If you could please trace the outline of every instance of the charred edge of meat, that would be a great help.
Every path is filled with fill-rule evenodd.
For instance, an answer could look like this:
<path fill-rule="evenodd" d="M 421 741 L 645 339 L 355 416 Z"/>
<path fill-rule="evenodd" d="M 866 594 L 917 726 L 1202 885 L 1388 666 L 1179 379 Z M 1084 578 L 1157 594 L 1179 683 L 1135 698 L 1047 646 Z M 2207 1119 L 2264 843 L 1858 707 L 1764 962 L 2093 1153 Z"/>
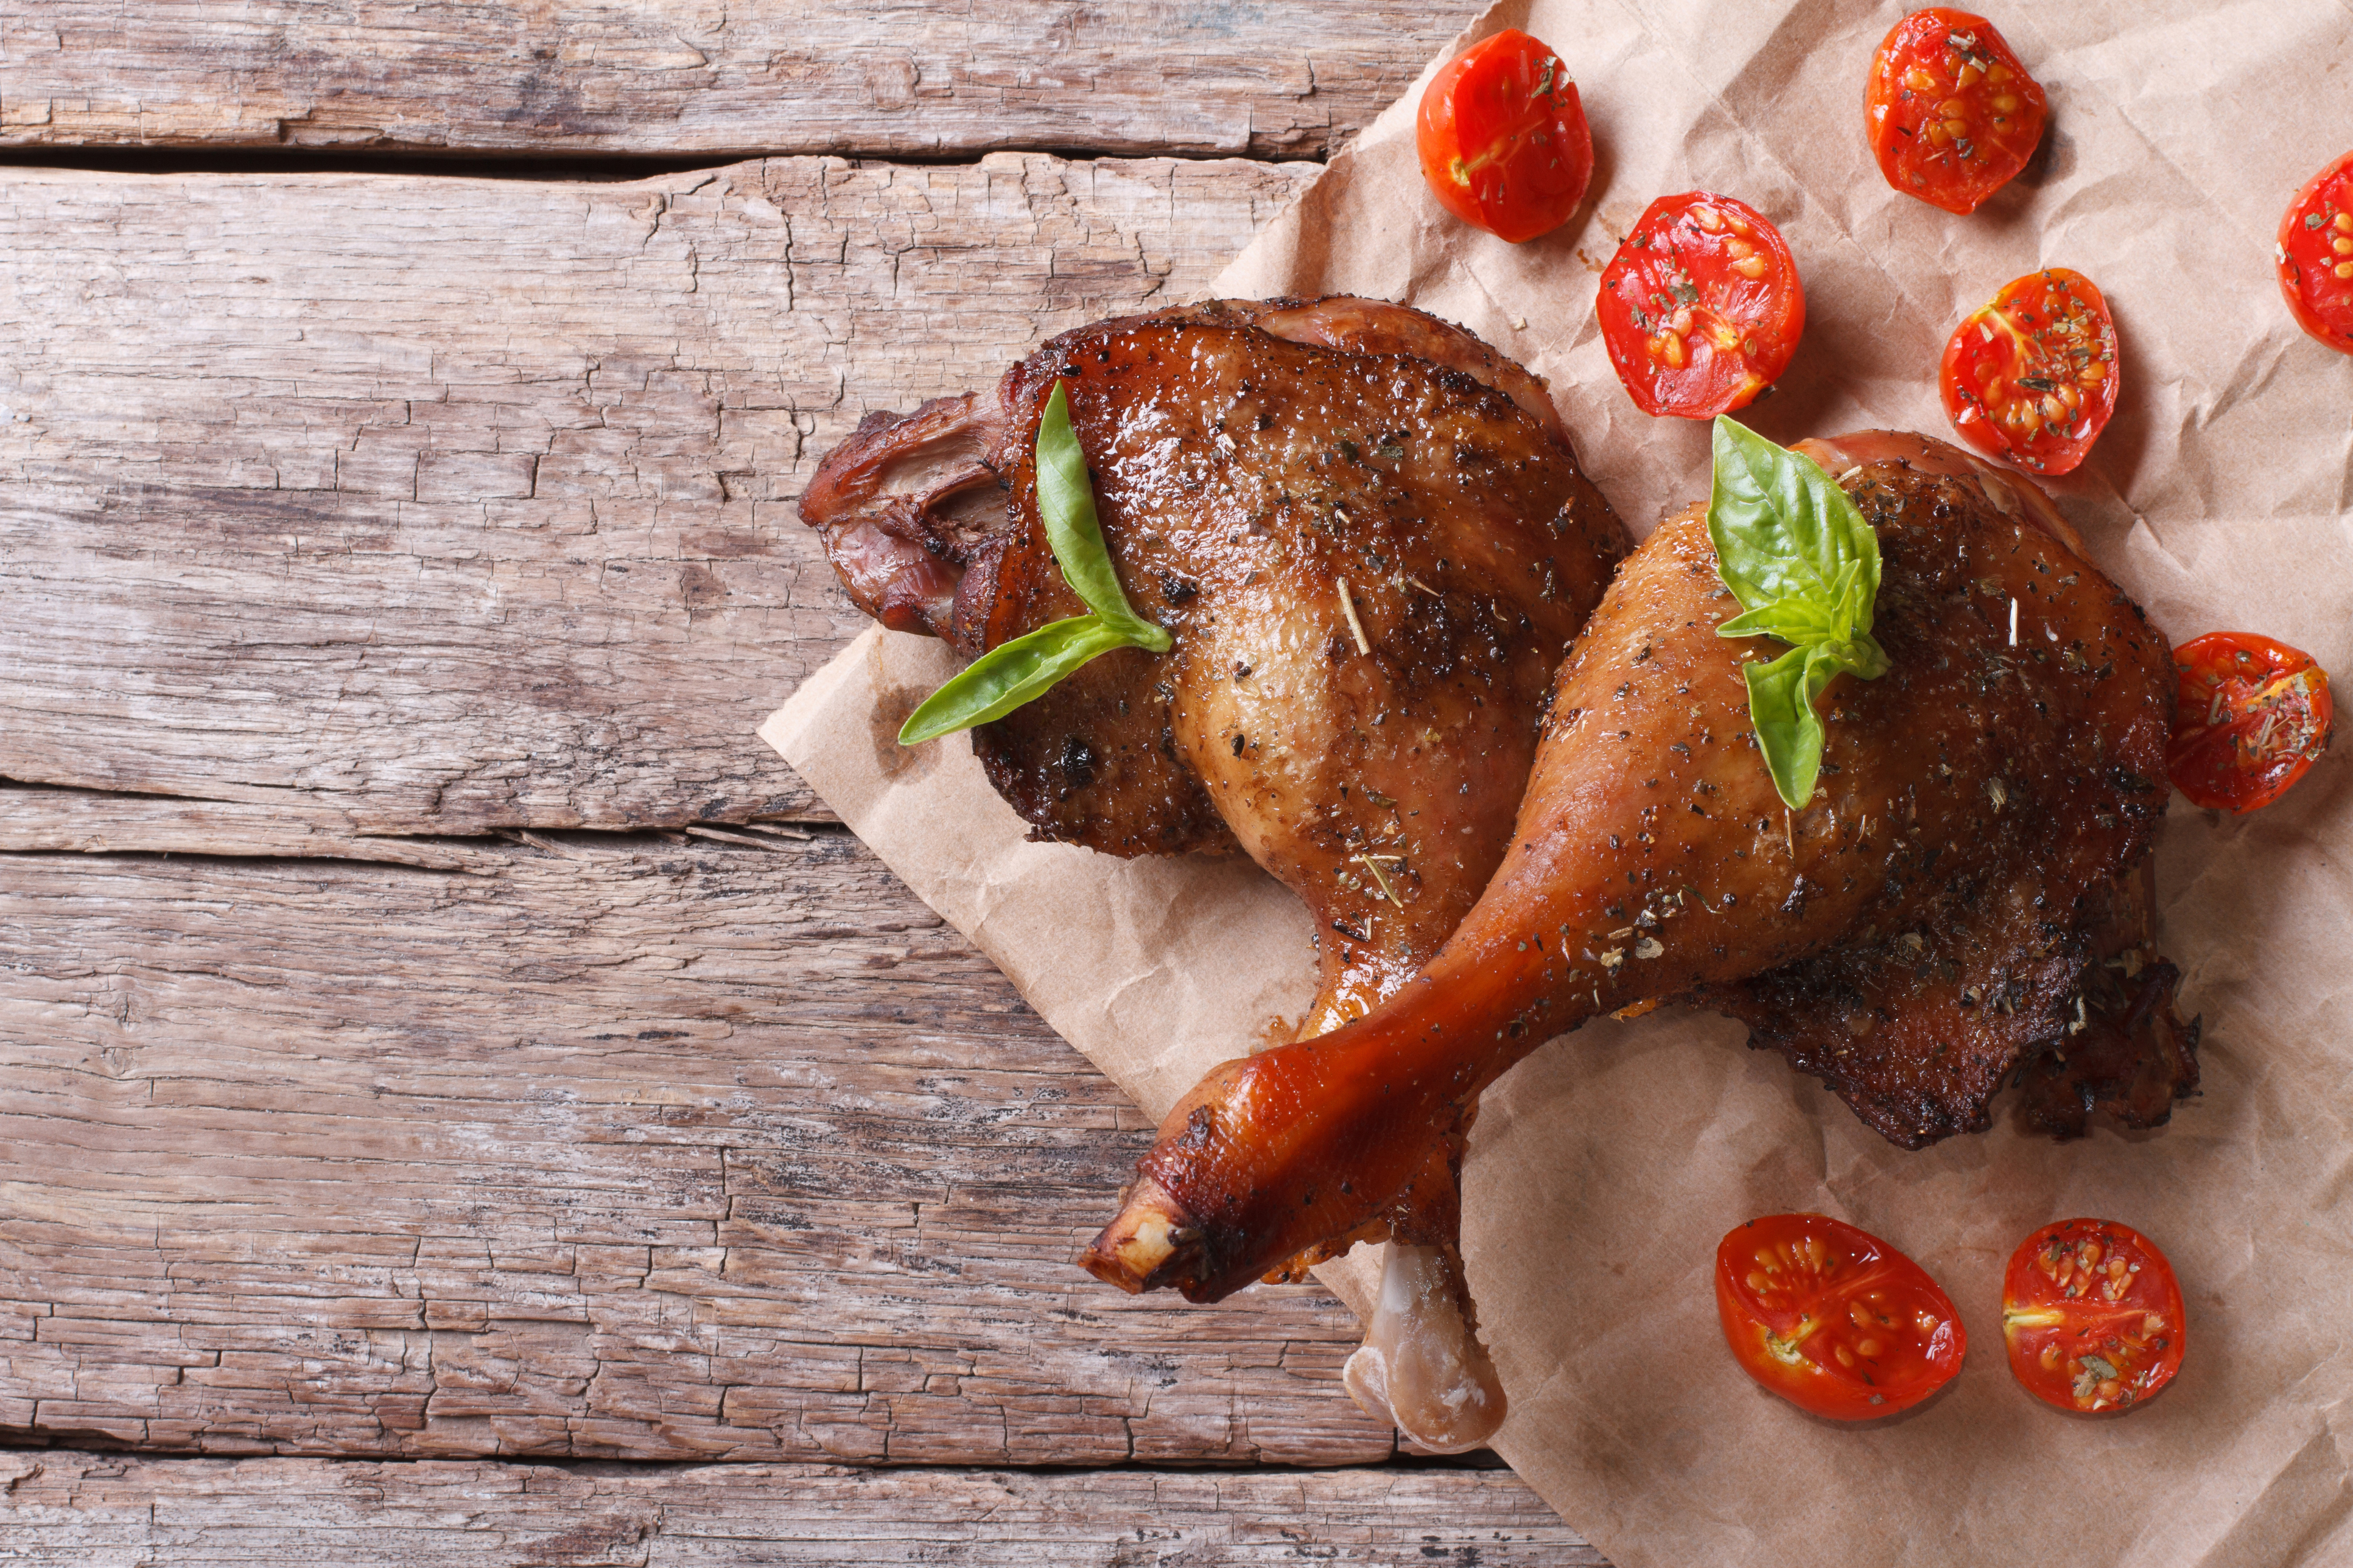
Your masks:
<path fill-rule="evenodd" d="M 2104 1112 L 2127 1129 L 2148 1130 L 2168 1122 L 2175 1101 L 2196 1094 L 2200 1078 L 2196 1056 L 2202 1019 L 2181 1023 L 2173 1005 L 2180 975 L 2175 965 L 2162 958 L 2138 965 L 2137 973 L 2125 973 L 2119 960 L 2091 964 L 2084 973 L 2078 1019 L 2069 1032 L 2047 1042 L 2020 1074 L 2019 1119 L 2022 1127 L 2063 1140 L 2085 1136 L 2095 1115 Z"/>
<path fill-rule="evenodd" d="M 1991 1123 L 1991 1102 L 2005 1086 L 2022 1089 L 2016 1117 L 2021 1127 L 2063 1140 L 2084 1136 L 2102 1113 L 2125 1129 L 2147 1130 L 2167 1123 L 2175 1101 L 2198 1092 L 2200 1019 L 2183 1025 L 2173 1007 L 2180 973 L 2149 946 L 2150 889 L 2147 860 L 2114 884 L 2111 910 L 2096 900 L 2083 929 L 2057 938 L 2039 957 L 2011 953 L 2000 976 L 1950 965 L 1916 934 L 1895 937 L 1866 950 L 1788 965 L 1736 986 L 1710 989 L 1683 999 L 1747 1022 L 1752 1049 L 1776 1049 L 1848 1103 L 1859 1120 L 1900 1147 L 1916 1151 L 1954 1134 L 1984 1131 Z M 1983 1093 L 1958 1091 L 1932 1083 L 1925 1063 L 1903 1076 L 1899 1092 L 1870 1071 L 1845 1068 L 1842 1019 L 1894 1016 L 1958 997 L 1960 1019 L 1935 1047 L 1954 1076 L 1978 1079 Z M 1915 984 L 1883 982 L 1908 971 L 1921 977 Z"/>

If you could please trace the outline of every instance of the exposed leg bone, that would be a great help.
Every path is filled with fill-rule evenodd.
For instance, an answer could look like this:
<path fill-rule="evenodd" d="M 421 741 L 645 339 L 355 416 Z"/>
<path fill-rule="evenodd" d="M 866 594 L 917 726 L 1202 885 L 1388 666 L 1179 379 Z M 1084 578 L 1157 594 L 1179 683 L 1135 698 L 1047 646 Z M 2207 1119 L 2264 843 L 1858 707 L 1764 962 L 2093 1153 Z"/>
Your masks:
<path fill-rule="evenodd" d="M 1409 1439 L 1437 1453 L 1458 1453 L 1482 1446 L 1501 1425 L 1508 1406 L 1503 1385 L 1469 1312 L 1470 1297 L 1458 1253 L 1448 1247 L 1396 1243 L 1388 1247 L 1378 1302 L 1364 1342 L 1343 1367 L 1344 1386 L 1366 1413 L 1392 1422 Z"/>

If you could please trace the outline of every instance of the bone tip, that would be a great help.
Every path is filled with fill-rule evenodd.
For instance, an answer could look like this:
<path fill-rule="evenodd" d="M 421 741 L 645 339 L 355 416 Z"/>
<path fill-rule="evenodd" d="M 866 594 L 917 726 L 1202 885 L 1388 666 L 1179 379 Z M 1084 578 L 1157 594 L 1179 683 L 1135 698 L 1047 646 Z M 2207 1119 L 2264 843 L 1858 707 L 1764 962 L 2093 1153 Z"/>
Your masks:
<path fill-rule="evenodd" d="M 1171 1282 L 1170 1274 L 1197 1251 L 1201 1233 L 1179 1203 L 1148 1177 L 1142 1177 L 1128 1190 L 1120 1214 L 1094 1239 L 1079 1259 L 1081 1266 L 1103 1281 L 1134 1295 Z"/>
<path fill-rule="evenodd" d="M 1441 1455 L 1461 1454 L 1488 1446 L 1508 1412 L 1508 1401 L 1498 1382 L 1464 1382 L 1448 1390 L 1440 1408 L 1433 1410 L 1398 1409 L 1389 1395 L 1388 1358 L 1379 1348 L 1368 1343 L 1350 1354 L 1342 1370 L 1343 1388 L 1366 1415 L 1395 1426 L 1402 1436 L 1425 1452 Z"/>

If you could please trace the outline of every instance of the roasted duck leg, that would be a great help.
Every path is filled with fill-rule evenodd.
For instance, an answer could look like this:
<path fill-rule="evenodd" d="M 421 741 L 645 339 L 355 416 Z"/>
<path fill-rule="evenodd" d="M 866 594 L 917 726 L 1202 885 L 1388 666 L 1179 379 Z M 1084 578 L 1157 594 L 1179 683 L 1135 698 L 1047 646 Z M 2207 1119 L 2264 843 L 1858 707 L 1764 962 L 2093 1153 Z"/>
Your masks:
<path fill-rule="evenodd" d="M 1546 398 L 1526 372 L 1458 329 L 1403 307 L 1344 297 L 1308 303 L 1224 301 L 1099 323 L 1060 337 L 1009 371 L 994 395 L 938 399 L 907 418 L 875 414 L 822 462 L 802 504 L 853 599 L 889 627 L 937 634 L 974 655 L 1083 607 L 1063 580 L 1037 518 L 1031 449 L 1044 402 L 1060 379 L 1092 473 L 1103 535 L 1130 600 L 1173 634 L 1171 653 L 1113 652 L 973 737 L 988 776 L 1039 837 L 1120 855 L 1242 849 L 1300 894 L 1314 916 L 1323 980 L 1303 1034 L 1361 1015 L 1435 952 L 1499 864 L 1532 759 L 1551 671 L 1627 548 L 1623 531 L 1577 467 Z"/>
<path fill-rule="evenodd" d="M 2162 758 L 2175 686 L 2166 647 L 2029 483 L 1926 438 L 1880 434 L 1801 447 L 1837 477 L 1878 533 L 1883 565 L 1875 632 L 1894 668 L 1871 683 L 1843 678 L 1825 694 L 1828 742 L 1819 793 L 1804 811 L 1785 811 L 1752 740 L 1741 665 L 1778 647 L 1715 636 L 1739 606 L 1720 584 L 1702 506 L 1668 520 L 1628 561 L 1563 666 L 1514 841 L 1495 879 L 1428 968 L 1361 1019 L 1322 1037 L 1224 1065 L 1176 1105 L 1085 1266 L 1129 1290 L 1174 1286 L 1196 1300 L 1221 1298 L 1300 1250 L 1381 1221 L 1406 1234 L 1462 1139 L 1482 1089 L 1536 1045 L 1599 1014 L 1669 997 L 1733 1013 L 1849 1100 L 1864 1121 L 1906 1147 L 1988 1125 L 1989 1098 L 2032 1052 L 2100 1043 L 2096 1066 L 2052 1077 L 2037 1111 L 2056 1131 L 2077 1131 L 2090 1104 L 2149 1126 L 2196 1082 L 2190 1037 L 2172 1020 L 2170 973 L 2147 946 L 2148 894 L 2139 874 L 2166 801 Z M 1453 1332 L 1401 1316 L 1397 1332 Z"/>
<path fill-rule="evenodd" d="M 1083 607 L 1062 579 L 1037 517 L 1031 452 L 1043 405 L 1060 379 L 1091 468 L 1104 539 L 1131 602 L 1173 634 L 1168 655 L 1124 650 L 1092 662 L 1031 704 L 975 731 L 974 744 L 993 783 L 1040 837 L 1121 855 L 1242 849 L 1303 898 L 1317 930 L 1321 982 L 1300 1038 L 1364 1015 L 1433 956 L 1500 865 L 1533 760 L 1552 672 L 1627 548 L 1622 530 L 1579 469 L 1546 397 L 1526 372 L 1458 329 L 1403 308 L 1344 297 L 1308 303 L 1226 301 L 1101 323 L 1058 338 L 1008 373 L 995 393 L 939 399 L 905 418 L 875 414 L 822 462 L 802 503 L 853 600 L 889 627 L 937 634 L 974 655 Z M 1424 1201 L 1397 1210 L 1400 1290 L 1457 1289 L 1454 1148 L 1437 1148 L 1419 1181 Z M 1492 1373 L 1468 1331 L 1430 1350 L 1435 1383 Z M 1390 1234 L 1380 1220 L 1332 1244 Z"/>

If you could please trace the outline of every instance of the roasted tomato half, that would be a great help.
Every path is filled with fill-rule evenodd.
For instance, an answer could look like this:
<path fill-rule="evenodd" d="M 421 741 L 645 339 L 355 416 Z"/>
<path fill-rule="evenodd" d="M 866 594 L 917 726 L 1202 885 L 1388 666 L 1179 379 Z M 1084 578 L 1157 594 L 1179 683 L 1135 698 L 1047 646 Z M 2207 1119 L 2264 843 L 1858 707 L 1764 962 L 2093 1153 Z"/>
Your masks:
<path fill-rule="evenodd" d="M 2080 1218 L 2053 1223 L 2030 1237 L 2010 1259 L 2004 1281 L 2004 1331 L 2010 1365 L 2019 1381 L 2040 1398 L 2061 1408 L 2090 1413 L 2121 1413 L 2153 1395 L 2175 1376 L 2183 1357 L 2185 1325 L 2183 1301 L 2174 1273 L 2161 1252 L 2137 1231 L 2114 1222 Z"/>
<path fill-rule="evenodd" d="M 1978 448 L 2039 473 L 2061 475 L 2076 468 L 2114 413 L 2119 386 L 2116 331 L 2105 300 L 2088 279 L 2069 269 L 2053 267 L 2015 279 L 1960 325 L 1945 349 L 1939 376 L 1942 399 L 1956 430 Z"/>
<path fill-rule="evenodd" d="M 1719 1245 L 1715 1274 L 1716 1298 L 1726 1340 L 1742 1366 L 1762 1385 L 1813 1414 L 1836 1419 L 1865 1419 L 1896 1413 L 1928 1397 L 1957 1373 L 1966 1353 L 1966 1332 L 1947 1294 L 1910 1258 L 1853 1226 L 1818 1215 L 1798 1214 L 1759 1217 L 1730 1231 Z"/>
<path fill-rule="evenodd" d="M 2179 683 L 2175 725 L 2168 748 L 2168 771 L 2176 786 L 2198 806 L 2247 812 L 2271 803 L 2304 775 L 2330 742 L 2334 703 L 2326 672 L 2304 652 L 2258 634 L 2211 633 L 2180 646 L 2173 653 Z"/>
<path fill-rule="evenodd" d="M 1755 209 L 1732 197 L 1696 192 L 1658 199 L 1646 210 L 1602 274 L 1598 303 L 1599 321 L 1612 363 L 1637 405 L 1649 415 L 1704 418 L 1747 405 L 1788 368 L 1802 334 L 1806 302 L 1794 259 L 1778 229 Z"/>
<path fill-rule="evenodd" d="M 2334 161 L 2304 187 L 2283 218 L 2275 250 L 2281 289 L 2300 326 L 2310 335 L 2337 351 L 2353 354 L 2353 151 Z"/>
<path fill-rule="evenodd" d="M 1576 86 L 1560 58 L 1543 43 L 1514 28 L 1480 41 L 1443 68 L 1425 92 L 1419 107 L 1417 145 L 1424 175 L 1440 204 L 1461 219 L 1515 243 L 1535 237 L 1558 226 L 1575 213 L 1588 186 L 1594 162 L 1591 136 Z"/>
<path fill-rule="evenodd" d="M 2044 93 L 1998 32 L 1981 16 L 1939 6 L 1913 13 L 1900 20 L 1880 46 L 1868 77 L 1866 104 L 1868 134 L 1883 174 L 1892 187 L 1955 214 L 1968 215 L 2024 167 L 2042 139 L 2048 113 Z"/>

